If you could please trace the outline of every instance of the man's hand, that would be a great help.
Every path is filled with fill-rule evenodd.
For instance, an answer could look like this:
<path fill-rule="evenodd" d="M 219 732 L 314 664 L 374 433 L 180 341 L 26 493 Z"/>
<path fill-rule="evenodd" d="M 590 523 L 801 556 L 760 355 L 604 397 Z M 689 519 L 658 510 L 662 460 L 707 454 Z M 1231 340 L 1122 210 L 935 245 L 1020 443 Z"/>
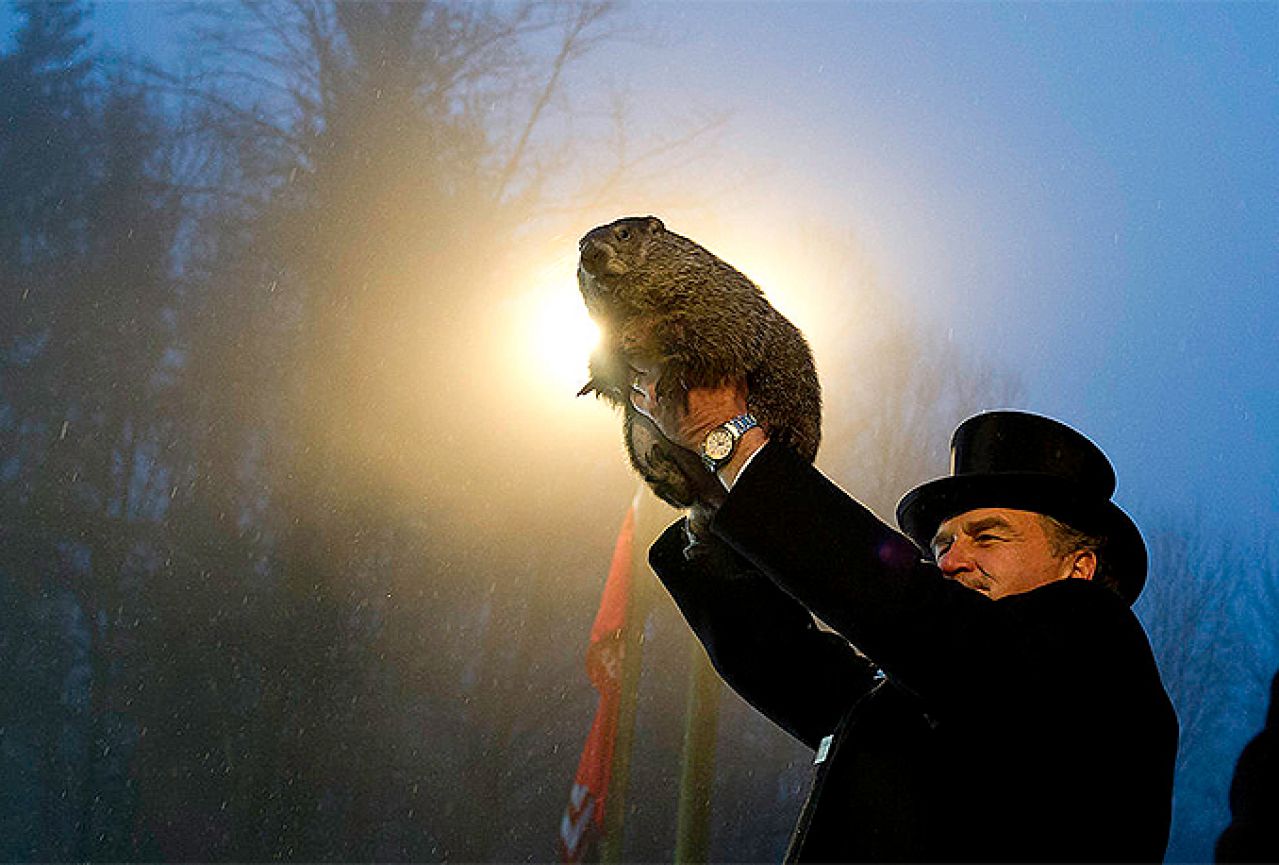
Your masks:
<path fill-rule="evenodd" d="M 636 410 L 652 420 L 671 443 L 697 453 L 706 436 L 711 430 L 748 411 L 746 382 L 744 378 L 731 380 L 715 387 L 693 387 L 684 392 L 683 399 L 659 399 L 656 387 L 662 371 L 657 365 L 633 360 L 634 374 L 631 387 L 631 401 Z M 740 441 L 732 460 L 720 470 L 719 475 L 725 487 L 730 487 L 747 459 L 767 441 L 766 433 L 758 427 L 747 432 Z"/>
<path fill-rule="evenodd" d="M 636 410 L 650 418 L 670 441 L 689 450 L 697 451 L 705 437 L 711 430 L 748 411 L 745 379 L 734 380 L 716 387 L 694 387 L 684 392 L 684 399 L 659 399 L 655 389 L 662 372 L 660 368 L 641 361 L 632 363 L 634 371 L 631 388 L 631 400 Z"/>

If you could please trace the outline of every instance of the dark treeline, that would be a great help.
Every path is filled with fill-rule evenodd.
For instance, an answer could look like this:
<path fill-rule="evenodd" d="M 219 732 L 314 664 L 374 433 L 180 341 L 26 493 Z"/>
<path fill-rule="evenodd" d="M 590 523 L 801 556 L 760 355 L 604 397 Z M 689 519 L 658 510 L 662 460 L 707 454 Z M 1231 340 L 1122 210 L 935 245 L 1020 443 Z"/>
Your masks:
<path fill-rule="evenodd" d="M 550 754 L 508 757 L 520 737 L 586 716 L 588 702 L 555 718 L 522 670 L 528 659 L 552 655 L 553 627 L 520 627 L 550 603 L 533 590 L 529 544 L 495 543 L 495 532 L 531 539 L 538 514 L 510 480 L 518 463 L 484 394 L 502 388 L 498 363 L 473 349 L 516 230 L 530 217 L 532 172 L 484 123 L 488 100 L 522 100 L 546 81 L 522 81 L 531 39 L 571 55 L 606 8 L 297 3 L 206 7 L 191 20 L 199 50 L 186 70 L 144 70 L 88 52 L 90 21 L 82 4 L 20 4 L 23 24 L 0 69 L 4 326 L 2 507 L 5 793 L 0 840 L 6 859 L 486 859 L 518 845 L 551 844 L 566 777 Z M 532 466 L 524 477 L 552 508 L 569 488 Z M 581 663 L 567 651 L 543 678 L 560 696 Z M 535 822 L 519 814 L 532 794 L 510 777 L 545 777 Z"/>
<path fill-rule="evenodd" d="M 568 249 L 588 223 L 572 201 L 613 202 L 623 154 L 606 151 L 610 169 L 592 172 L 547 129 L 572 112 L 567 71 L 613 37 L 611 5 L 291 2 L 202 5 L 189 15 L 190 50 L 181 69 L 156 69 L 91 50 L 92 17 L 86 3 L 16 3 L 20 26 L 0 63 L 0 655 L 0 858 L 7 860 L 400 861 L 549 859 L 593 701 L 581 654 L 616 529 L 634 486 L 617 450 L 601 452 L 534 412 L 495 313 L 512 298 L 531 249 L 553 241 Z M 1187 728 L 1183 791 L 1204 824 L 1183 823 L 1197 839 L 1221 824 L 1232 744 L 1247 734 L 1222 719 L 1257 718 L 1252 683 L 1270 676 L 1248 641 L 1274 638 L 1274 564 L 1182 525 L 1152 534 L 1156 576 L 1143 609 Z M 855 317 L 875 298 L 883 325 L 873 338 L 825 355 L 824 378 L 858 382 L 828 394 L 826 469 L 884 514 L 900 489 L 943 470 L 948 429 L 970 411 L 1018 401 L 1015 381 L 920 335 L 864 276 Z M 802 794 L 810 756 L 729 696 L 722 711 L 713 854 L 718 859 L 777 859 Z M 688 637 L 669 606 L 659 602 L 649 623 L 627 857 L 669 859 Z M 1232 630 L 1240 604 L 1259 616 L 1244 639 Z"/>

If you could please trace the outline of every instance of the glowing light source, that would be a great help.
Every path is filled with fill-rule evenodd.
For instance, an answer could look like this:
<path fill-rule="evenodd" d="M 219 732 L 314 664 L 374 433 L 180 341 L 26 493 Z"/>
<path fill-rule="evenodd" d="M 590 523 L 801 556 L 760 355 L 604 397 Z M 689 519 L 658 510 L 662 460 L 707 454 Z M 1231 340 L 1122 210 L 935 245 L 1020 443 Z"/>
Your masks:
<path fill-rule="evenodd" d="M 536 343 L 535 349 L 546 374 L 560 381 L 576 381 L 579 385 L 585 383 L 588 358 L 599 340 L 599 329 L 588 315 L 577 290 L 557 290 L 544 296 L 538 306 L 533 324 Z"/>
<path fill-rule="evenodd" d="M 526 377 L 536 381 L 535 391 L 557 403 L 571 399 L 588 379 L 588 361 L 599 339 L 599 330 L 587 313 L 574 280 L 574 262 L 558 262 L 535 273 L 530 289 L 521 297 L 512 310 L 516 319 L 512 324 L 520 336 L 517 342 L 520 367 L 524 369 Z"/>

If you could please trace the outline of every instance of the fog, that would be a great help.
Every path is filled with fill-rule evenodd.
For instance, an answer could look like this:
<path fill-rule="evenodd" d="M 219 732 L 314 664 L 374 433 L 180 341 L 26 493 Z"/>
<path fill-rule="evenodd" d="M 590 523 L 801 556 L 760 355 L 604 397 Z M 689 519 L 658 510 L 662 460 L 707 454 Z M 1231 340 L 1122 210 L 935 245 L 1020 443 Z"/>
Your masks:
<path fill-rule="evenodd" d="M 1276 6 L 749 4 L 334 4 L 301 1 L 258 4 L 13 4 L 0 8 L 0 588 L 0 778 L 0 857 L 10 860 L 550 861 L 597 697 L 584 668 L 587 644 L 619 526 L 639 488 L 623 454 L 619 418 L 605 403 L 579 396 L 592 337 L 574 283 L 578 237 L 619 216 L 651 213 L 748 273 L 811 340 L 825 392 L 821 468 L 887 520 L 902 491 L 946 471 L 948 433 L 967 414 L 999 406 L 1045 412 L 1074 424 L 1105 448 L 1152 553 L 1151 585 L 1138 605 L 1183 724 L 1170 861 L 1205 861 L 1227 819 L 1226 790 L 1239 749 L 1261 724 L 1267 685 L 1279 661 L 1279 395 L 1276 275 Z M 643 647 L 620 859 L 673 858 L 686 690 L 701 657 L 662 588 L 641 568 Z M 721 688 L 710 797 L 709 856 L 717 861 L 779 860 L 805 792 L 813 756 Z M 675 514 L 640 491 L 640 547 Z"/>

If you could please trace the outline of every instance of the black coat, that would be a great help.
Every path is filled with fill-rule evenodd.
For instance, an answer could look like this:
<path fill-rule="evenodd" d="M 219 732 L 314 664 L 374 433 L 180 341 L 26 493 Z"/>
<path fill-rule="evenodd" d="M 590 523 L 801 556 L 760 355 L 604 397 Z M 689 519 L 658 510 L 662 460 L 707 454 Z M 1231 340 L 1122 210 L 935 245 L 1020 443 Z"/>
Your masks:
<path fill-rule="evenodd" d="M 814 469 L 780 446 L 770 444 L 743 475 L 712 522 L 712 532 L 723 541 L 707 558 L 684 560 L 682 525 L 672 526 L 650 550 L 650 560 L 725 680 L 754 706 L 813 749 L 826 750 L 789 855 L 801 861 L 1161 861 L 1168 838 L 1177 723 L 1144 632 L 1125 602 L 1101 585 L 1071 579 L 996 601 L 942 577 L 911 542 L 885 525 Z M 839 633 L 818 629 L 813 614 Z"/>

